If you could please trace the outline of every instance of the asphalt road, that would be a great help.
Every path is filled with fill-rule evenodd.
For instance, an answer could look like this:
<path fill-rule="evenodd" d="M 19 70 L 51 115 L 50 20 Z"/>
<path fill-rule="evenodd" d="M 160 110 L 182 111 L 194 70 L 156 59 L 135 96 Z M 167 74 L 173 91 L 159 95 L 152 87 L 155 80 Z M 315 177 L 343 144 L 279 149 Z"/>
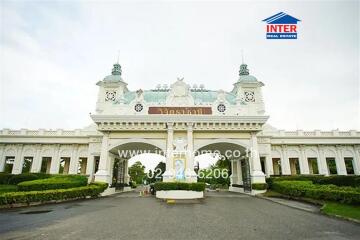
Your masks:
<path fill-rule="evenodd" d="M 229 239 L 360 239 L 360 225 L 337 219 L 284 206 L 267 200 L 251 197 L 245 194 L 227 193 L 213 193 L 204 200 L 194 203 L 168 204 L 153 197 L 139 197 L 137 193 L 125 193 L 105 198 L 48 205 L 12 210 L 0 210 L 0 239 L 137 239 Z"/>

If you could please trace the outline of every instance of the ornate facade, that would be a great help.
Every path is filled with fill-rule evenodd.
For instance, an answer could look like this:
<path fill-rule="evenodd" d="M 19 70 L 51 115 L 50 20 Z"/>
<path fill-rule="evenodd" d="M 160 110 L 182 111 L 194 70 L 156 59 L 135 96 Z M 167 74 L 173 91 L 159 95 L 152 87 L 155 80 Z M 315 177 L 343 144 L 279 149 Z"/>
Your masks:
<path fill-rule="evenodd" d="M 124 183 L 129 181 L 126 152 L 161 152 L 166 154 L 166 171 L 164 175 L 164 181 L 182 180 L 191 182 L 196 180 L 196 174 L 194 170 L 194 157 L 204 151 L 216 151 L 232 160 L 231 182 L 243 186 L 245 179 L 253 183 L 261 183 L 265 181 L 265 176 L 275 175 L 312 174 L 328 175 L 333 174 L 345 175 L 350 174 L 360 175 L 360 131 L 354 131 L 291 131 L 278 130 L 266 124 L 267 118 L 261 88 L 265 85 L 250 74 L 246 64 L 241 65 L 238 80 L 234 83 L 232 91 L 214 91 L 206 89 L 203 85 L 191 87 L 179 78 L 171 86 L 159 85 L 155 89 L 131 91 L 127 88 L 127 84 L 122 78 L 121 65 L 115 64 L 111 74 L 97 83 L 99 90 L 95 113 L 90 116 L 95 123 L 87 128 L 70 131 L 59 129 L 54 131 L 21 129 L 17 130 L 4 129 L 0 131 L 0 171 L 7 171 L 16 174 L 27 171 L 52 173 L 87 174 L 90 180 L 112 182 L 115 175 L 121 178 Z M 118 173 L 114 174 L 114 168 Z"/>

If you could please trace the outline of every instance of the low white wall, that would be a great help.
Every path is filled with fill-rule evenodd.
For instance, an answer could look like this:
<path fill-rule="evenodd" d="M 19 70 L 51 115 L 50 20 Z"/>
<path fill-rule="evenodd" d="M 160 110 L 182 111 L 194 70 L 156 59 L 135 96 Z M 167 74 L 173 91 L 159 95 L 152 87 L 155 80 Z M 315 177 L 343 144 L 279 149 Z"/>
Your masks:
<path fill-rule="evenodd" d="M 123 192 L 127 192 L 132 191 L 132 188 L 128 186 L 126 186 L 123 188 Z"/>
<path fill-rule="evenodd" d="M 204 197 L 204 193 L 203 191 L 199 192 L 195 191 L 177 190 L 170 190 L 168 191 L 156 191 L 156 196 L 157 198 L 166 199 L 195 199 L 202 198 Z"/>
<path fill-rule="evenodd" d="M 244 189 L 242 188 L 229 186 L 229 191 L 231 192 L 235 192 L 244 193 Z"/>
<path fill-rule="evenodd" d="M 243 193 L 254 195 L 261 194 L 266 192 L 266 190 L 252 190 L 251 193 L 247 192 L 246 191 L 245 193 L 243 188 L 235 187 L 230 186 L 229 189 L 230 192 L 234 192 Z"/>
<path fill-rule="evenodd" d="M 101 196 L 106 196 L 110 195 L 115 194 L 115 188 L 107 188 L 102 194 L 101 192 Z"/>

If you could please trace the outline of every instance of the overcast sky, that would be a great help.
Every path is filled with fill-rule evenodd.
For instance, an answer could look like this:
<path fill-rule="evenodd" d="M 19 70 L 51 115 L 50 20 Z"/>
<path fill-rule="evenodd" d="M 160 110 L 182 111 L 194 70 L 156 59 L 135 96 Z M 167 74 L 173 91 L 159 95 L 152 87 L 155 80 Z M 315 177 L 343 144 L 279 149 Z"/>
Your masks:
<path fill-rule="evenodd" d="M 277 128 L 290 130 L 295 129 L 360 129 L 359 74 L 359 5 L 358 1 L 282 2 L 179 2 L 175 3 L 161 2 L 144 3 L 136 2 L 61 2 L 1 1 L 1 46 L 0 59 L 1 85 L 0 128 L 28 129 L 47 128 L 81 128 L 92 123 L 88 113 L 94 112 L 98 89 L 95 83 L 110 73 L 119 49 L 124 79 L 132 90 L 154 88 L 158 83 L 169 84 L 175 81 L 177 77 L 184 77 L 189 84 L 203 84 L 210 89 L 231 91 L 233 83 L 237 81 L 242 49 L 245 53 L 245 60 L 252 74 L 265 84 L 263 88 L 267 113 L 270 117 L 269 123 Z M 266 40 L 264 19 L 281 11 L 285 12 L 301 20 L 298 26 L 298 40 Z"/>

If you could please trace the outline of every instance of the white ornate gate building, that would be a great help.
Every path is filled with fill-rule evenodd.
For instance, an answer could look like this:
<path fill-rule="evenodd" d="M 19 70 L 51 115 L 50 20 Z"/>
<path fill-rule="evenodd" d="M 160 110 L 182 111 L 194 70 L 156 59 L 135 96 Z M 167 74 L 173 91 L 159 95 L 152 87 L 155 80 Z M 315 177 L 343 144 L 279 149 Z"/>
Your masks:
<path fill-rule="evenodd" d="M 206 89 L 203 85 L 190 87 L 183 79 L 178 79 L 171 86 L 159 85 L 155 89 L 131 91 L 127 88 L 127 84 L 122 78 L 121 65 L 115 64 L 111 74 L 97 83 L 99 90 L 96 111 L 91 117 L 95 124 L 85 128 L 69 131 L 60 129 L 56 130 L 16 130 L 4 129 L 0 131 L 0 171 L 6 171 L 18 174 L 24 171 L 71 174 L 88 174 L 90 180 L 112 182 L 114 162 L 121 163 L 125 183 L 129 181 L 127 173 L 128 157 L 120 156 L 120 152 L 130 151 L 162 152 L 166 153 L 166 171 L 164 175 L 164 181 L 176 181 L 179 168 L 186 170 L 184 181 L 196 181 L 196 174 L 194 170 L 194 156 L 203 150 L 218 151 L 232 160 L 232 168 L 231 183 L 242 185 L 244 173 L 242 167 L 247 160 L 249 168 L 249 174 L 253 183 L 261 183 L 265 181 L 265 176 L 275 175 L 314 174 L 328 175 L 333 174 L 345 175 L 350 174 L 360 175 L 360 131 L 347 131 L 290 131 L 278 130 L 266 124 L 267 118 L 261 88 L 265 85 L 249 73 L 246 63 L 241 65 L 238 80 L 234 81 L 232 91 L 215 91 Z M 185 154 L 172 154 L 178 150 L 186 150 Z"/>

